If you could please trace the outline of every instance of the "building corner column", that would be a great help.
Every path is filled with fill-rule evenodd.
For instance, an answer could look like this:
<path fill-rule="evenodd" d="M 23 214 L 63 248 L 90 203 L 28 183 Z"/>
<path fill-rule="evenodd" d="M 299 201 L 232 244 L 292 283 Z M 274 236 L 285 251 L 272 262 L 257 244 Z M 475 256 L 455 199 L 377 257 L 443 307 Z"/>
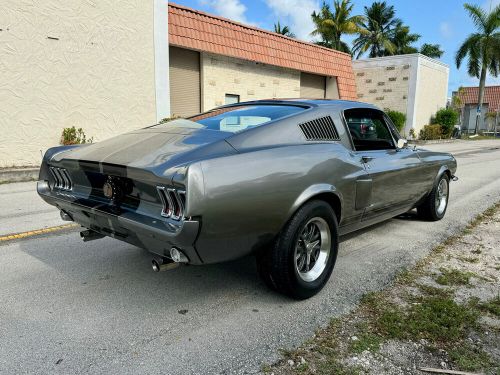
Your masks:
<path fill-rule="evenodd" d="M 154 0 L 154 58 L 155 80 L 156 122 L 162 119 L 170 116 L 170 96 L 169 73 L 169 58 L 168 25 L 168 0 Z"/>

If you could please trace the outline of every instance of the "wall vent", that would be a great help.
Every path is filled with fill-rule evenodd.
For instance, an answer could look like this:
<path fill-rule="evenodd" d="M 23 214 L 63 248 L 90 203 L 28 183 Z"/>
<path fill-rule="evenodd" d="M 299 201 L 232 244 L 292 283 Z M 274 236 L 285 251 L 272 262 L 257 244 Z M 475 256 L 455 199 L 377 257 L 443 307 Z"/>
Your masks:
<path fill-rule="evenodd" d="M 299 124 L 299 126 L 307 141 L 336 141 L 340 140 L 337 130 L 331 117 L 329 115 L 324 117 L 320 118 Z"/>

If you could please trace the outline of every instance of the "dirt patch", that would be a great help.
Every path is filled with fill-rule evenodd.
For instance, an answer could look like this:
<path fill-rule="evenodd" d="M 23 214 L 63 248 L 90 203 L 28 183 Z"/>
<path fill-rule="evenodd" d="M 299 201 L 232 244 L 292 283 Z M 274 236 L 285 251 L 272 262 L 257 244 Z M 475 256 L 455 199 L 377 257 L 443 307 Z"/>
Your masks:
<path fill-rule="evenodd" d="M 491 374 L 500 374 L 500 203 L 472 221 L 462 235 L 451 238 L 435 248 L 431 254 L 412 269 L 401 273 L 396 279 L 394 285 L 383 291 L 366 295 L 357 309 L 346 316 L 333 320 L 327 328 L 319 331 L 310 340 L 294 351 L 283 353 L 283 359 L 277 364 L 263 367 L 263 372 L 276 375 L 287 374 L 429 374 L 420 368 L 429 368 Z"/>

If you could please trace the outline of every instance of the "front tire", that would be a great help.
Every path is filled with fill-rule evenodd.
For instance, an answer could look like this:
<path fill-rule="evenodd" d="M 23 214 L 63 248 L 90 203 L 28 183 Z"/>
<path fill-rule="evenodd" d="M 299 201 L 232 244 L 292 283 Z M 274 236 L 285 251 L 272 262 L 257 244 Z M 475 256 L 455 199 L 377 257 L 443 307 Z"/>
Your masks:
<path fill-rule="evenodd" d="M 425 220 L 432 221 L 436 221 L 441 220 L 444 216 L 446 212 L 448 204 L 449 194 L 449 183 L 450 179 L 447 173 L 443 173 L 440 177 L 430 193 L 426 198 L 417 208 L 417 212 L 420 217 Z"/>
<path fill-rule="evenodd" d="M 260 252 L 257 256 L 257 261 L 259 272 L 265 283 L 275 290 L 296 299 L 306 299 L 316 294 L 324 287 L 332 272 L 336 261 L 338 249 L 338 225 L 334 211 L 325 201 L 315 200 L 307 203 L 299 209 L 285 226 L 276 240 L 272 249 Z"/>

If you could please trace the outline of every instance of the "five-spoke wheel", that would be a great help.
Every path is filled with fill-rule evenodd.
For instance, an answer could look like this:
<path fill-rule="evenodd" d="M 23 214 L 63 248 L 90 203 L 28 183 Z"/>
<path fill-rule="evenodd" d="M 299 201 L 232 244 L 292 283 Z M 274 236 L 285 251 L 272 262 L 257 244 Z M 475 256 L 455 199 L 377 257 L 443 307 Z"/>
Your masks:
<path fill-rule="evenodd" d="M 272 249 L 265 249 L 257 254 L 258 269 L 261 276 L 267 285 L 282 293 L 298 299 L 308 298 L 320 291 L 328 280 L 336 261 L 338 245 L 338 228 L 336 215 L 331 206 L 326 201 L 314 200 L 303 205 L 293 216 L 280 233 Z"/>

